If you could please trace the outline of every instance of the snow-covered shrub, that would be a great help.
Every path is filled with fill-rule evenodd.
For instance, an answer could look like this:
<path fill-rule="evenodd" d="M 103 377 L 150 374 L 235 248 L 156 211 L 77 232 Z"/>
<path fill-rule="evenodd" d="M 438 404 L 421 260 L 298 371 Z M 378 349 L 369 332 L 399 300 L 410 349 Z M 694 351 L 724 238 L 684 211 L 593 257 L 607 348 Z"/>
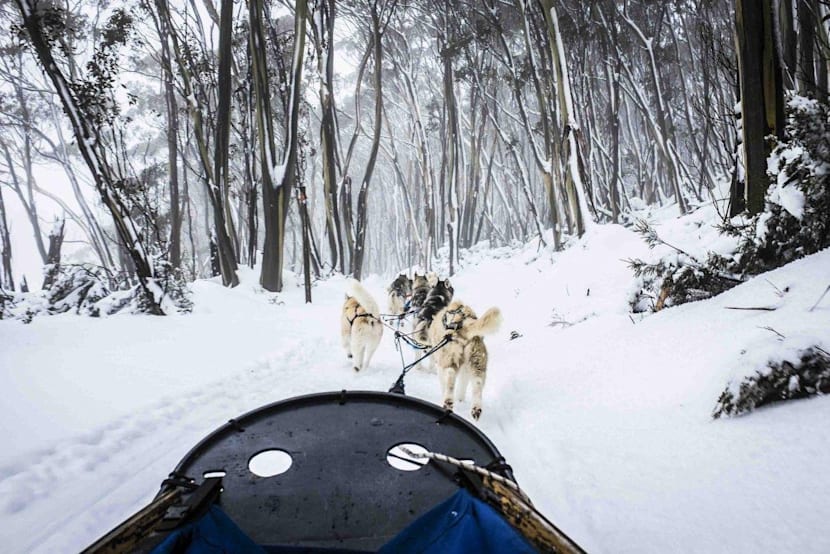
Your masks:
<path fill-rule="evenodd" d="M 8 301 L 0 300 L 0 318 L 16 318 L 28 324 L 34 316 L 70 313 L 95 317 L 124 313 L 140 314 L 153 313 L 152 307 L 140 286 L 132 282 L 125 276 L 111 273 L 103 268 L 83 264 L 75 265 L 59 265 L 54 284 L 46 291 L 19 295 Z M 172 271 L 167 263 L 156 263 L 156 279 L 151 282 L 150 287 L 166 314 L 188 313 L 193 310 L 189 290 L 179 271 Z"/>
<path fill-rule="evenodd" d="M 0 320 L 4 319 L 8 319 L 13 316 L 12 309 L 15 304 L 15 297 L 10 293 L 5 292 L 4 290 L 0 289 Z"/>
<path fill-rule="evenodd" d="M 738 284 L 747 277 L 768 271 L 830 246 L 830 107 L 815 100 L 795 96 L 788 101 L 787 140 L 777 145 L 768 161 L 768 173 L 771 183 L 766 195 L 765 211 L 749 218 L 741 217 L 722 223 L 720 233 L 738 238 L 737 247 L 731 255 L 710 254 L 704 262 L 662 241 L 653 229 L 645 222 L 637 222 L 635 229 L 651 247 L 661 244 L 671 247 L 676 252 L 653 263 L 631 260 L 630 265 L 641 282 L 641 288 L 629 301 L 633 311 L 657 310 L 667 307 L 714 296 Z"/>
<path fill-rule="evenodd" d="M 822 349 L 816 347 L 805 350 L 800 356 L 800 360 L 796 364 L 786 361 L 770 364 L 766 369 L 746 378 L 738 384 L 730 384 L 719 397 L 713 415 L 716 419 L 724 415 L 729 416 L 750 412 L 758 407 L 772 403 L 830 393 L 830 355 Z"/>
<path fill-rule="evenodd" d="M 111 278 L 100 269 L 84 265 L 61 265 L 52 287 L 45 294 L 49 313 L 64 313 L 70 311 L 79 314 L 95 317 L 100 316 L 100 309 L 99 302 L 111 294 Z"/>
<path fill-rule="evenodd" d="M 654 263 L 647 263 L 641 260 L 627 260 L 639 281 L 639 285 L 629 300 L 633 312 L 656 311 L 671 306 L 708 298 L 732 288 L 742 281 L 730 271 L 732 259 L 710 252 L 706 260 L 701 261 L 683 250 L 663 241 L 646 221 L 638 220 L 634 226 L 634 230 L 641 235 L 651 249 L 661 244 L 669 247 L 675 252 L 663 257 Z"/>
<path fill-rule="evenodd" d="M 767 193 L 765 211 L 754 217 L 744 228 L 728 227 L 727 232 L 739 232 L 743 239 L 739 248 L 738 271 L 751 275 L 775 268 L 830 246 L 830 124 L 830 107 L 815 100 L 795 96 L 788 103 L 787 141 L 776 146 L 768 162 L 768 169 L 771 185 Z"/>
<path fill-rule="evenodd" d="M 180 269 L 176 269 L 171 266 L 168 261 L 158 258 L 155 263 L 155 272 L 156 276 L 155 281 L 161 290 L 163 296 L 160 303 L 161 307 L 167 314 L 176 313 L 188 313 L 192 312 L 193 306 L 190 291 L 185 277 Z"/>

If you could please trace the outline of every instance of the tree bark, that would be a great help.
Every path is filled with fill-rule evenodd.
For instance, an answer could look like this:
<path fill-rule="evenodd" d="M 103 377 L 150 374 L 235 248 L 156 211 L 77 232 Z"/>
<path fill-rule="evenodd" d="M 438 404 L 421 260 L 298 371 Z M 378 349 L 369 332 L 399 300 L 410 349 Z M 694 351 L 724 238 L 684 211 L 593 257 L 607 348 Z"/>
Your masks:
<path fill-rule="evenodd" d="M 2 191 L 3 188 L 0 184 L 0 252 L 2 264 L 2 272 L 0 272 L 0 289 L 4 288 L 13 291 L 15 290 L 15 286 L 12 268 L 12 250 L 9 229 L 8 231 L 5 206 Z"/>
<path fill-rule="evenodd" d="M 772 27 L 772 0 L 736 0 L 736 22 L 742 118 L 743 159 L 745 179 L 744 185 L 746 208 L 750 214 L 760 213 L 764 208 L 766 191 L 769 185 L 766 169 L 771 146 L 765 138 L 769 135 L 780 136 L 783 132 L 783 93 L 777 55 L 775 51 L 774 34 Z"/>

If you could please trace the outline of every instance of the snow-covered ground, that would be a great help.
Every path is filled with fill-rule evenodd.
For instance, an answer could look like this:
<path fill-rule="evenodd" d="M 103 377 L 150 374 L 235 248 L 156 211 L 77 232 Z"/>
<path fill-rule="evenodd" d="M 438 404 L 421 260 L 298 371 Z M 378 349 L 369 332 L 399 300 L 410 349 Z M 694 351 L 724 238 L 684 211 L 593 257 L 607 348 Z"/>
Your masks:
<path fill-rule="evenodd" d="M 769 359 L 793 358 L 799 349 L 816 344 L 830 351 L 830 296 L 809 312 L 830 282 L 830 252 L 825 251 L 756 278 L 716 298 L 648 315 L 629 314 L 628 301 L 636 282 L 623 259 L 656 257 L 636 235 L 620 226 L 597 226 L 565 252 L 555 253 L 536 247 L 472 251 L 454 281 L 456 296 L 480 311 L 497 304 L 506 316 L 501 332 L 487 340 L 491 355 L 480 426 L 510 462 L 519 481 L 540 509 L 591 553 L 688 553 L 830 552 L 830 478 L 830 400 L 818 398 L 776 405 L 740 418 L 713 420 L 710 413 L 726 383 L 762 368 Z M 242 271 L 242 285 L 231 291 L 210 280 L 193 284 L 194 314 L 161 318 L 126 315 L 97 319 L 67 315 L 35 318 L 31 324 L 0 320 L 0 549 L 4 552 L 72 552 L 85 546 L 153 498 L 161 481 L 197 440 L 231 418 L 269 402 L 301 394 L 339 389 L 388 390 L 400 371 L 400 359 L 388 332 L 369 370 L 355 375 L 339 346 L 338 318 L 346 281 L 337 277 L 315 285 L 313 305 L 304 305 L 301 286 L 292 280 L 279 296 L 259 290 L 254 272 Z M 662 237 L 690 251 L 713 238 L 708 214 L 702 213 L 658 227 Z M 437 376 L 414 371 L 407 377 L 407 393 L 439 403 Z M 383 305 L 386 279 L 371 277 L 365 283 Z M 726 309 L 727 307 L 776 307 L 774 311 Z M 457 407 L 468 418 L 469 403 Z M 523 336 L 509 341 L 511 330 Z"/>

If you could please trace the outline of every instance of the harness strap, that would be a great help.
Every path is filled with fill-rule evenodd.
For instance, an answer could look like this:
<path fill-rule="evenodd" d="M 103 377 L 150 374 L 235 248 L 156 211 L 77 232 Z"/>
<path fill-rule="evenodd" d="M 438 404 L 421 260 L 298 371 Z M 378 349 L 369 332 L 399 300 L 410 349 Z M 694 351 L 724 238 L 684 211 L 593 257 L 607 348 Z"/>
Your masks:
<path fill-rule="evenodd" d="M 350 328 L 352 326 L 353 326 L 355 320 L 356 320 L 361 317 L 369 317 L 377 319 L 376 317 L 371 314 L 367 312 L 368 313 L 356 314 L 353 318 L 349 319 Z"/>
<path fill-rule="evenodd" d="M 404 366 L 400 375 L 388 392 L 400 394 L 405 394 L 405 388 L 404 379 L 407 373 L 420 362 L 442 348 L 451 341 L 451 337 L 447 334 L 441 341 L 422 356 L 409 364 Z M 396 344 L 398 344 L 399 336 L 396 335 Z M 403 354 L 401 351 L 401 358 L 403 364 Z"/>

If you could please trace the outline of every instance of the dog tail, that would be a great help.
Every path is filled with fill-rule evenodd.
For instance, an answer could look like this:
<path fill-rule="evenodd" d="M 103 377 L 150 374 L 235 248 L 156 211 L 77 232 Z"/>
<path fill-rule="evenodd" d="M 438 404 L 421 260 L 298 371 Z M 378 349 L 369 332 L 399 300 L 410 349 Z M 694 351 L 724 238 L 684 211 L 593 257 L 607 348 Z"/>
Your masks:
<path fill-rule="evenodd" d="M 370 314 L 375 317 L 379 317 L 380 313 L 379 307 L 377 303 L 371 295 L 362 285 L 359 281 L 352 279 L 349 283 L 349 295 L 355 298 L 360 305 Z"/>
<path fill-rule="evenodd" d="M 472 336 L 483 336 L 491 334 L 498 330 L 502 322 L 502 315 L 498 307 L 492 307 L 482 314 L 482 316 L 472 321 L 464 326 Z"/>

